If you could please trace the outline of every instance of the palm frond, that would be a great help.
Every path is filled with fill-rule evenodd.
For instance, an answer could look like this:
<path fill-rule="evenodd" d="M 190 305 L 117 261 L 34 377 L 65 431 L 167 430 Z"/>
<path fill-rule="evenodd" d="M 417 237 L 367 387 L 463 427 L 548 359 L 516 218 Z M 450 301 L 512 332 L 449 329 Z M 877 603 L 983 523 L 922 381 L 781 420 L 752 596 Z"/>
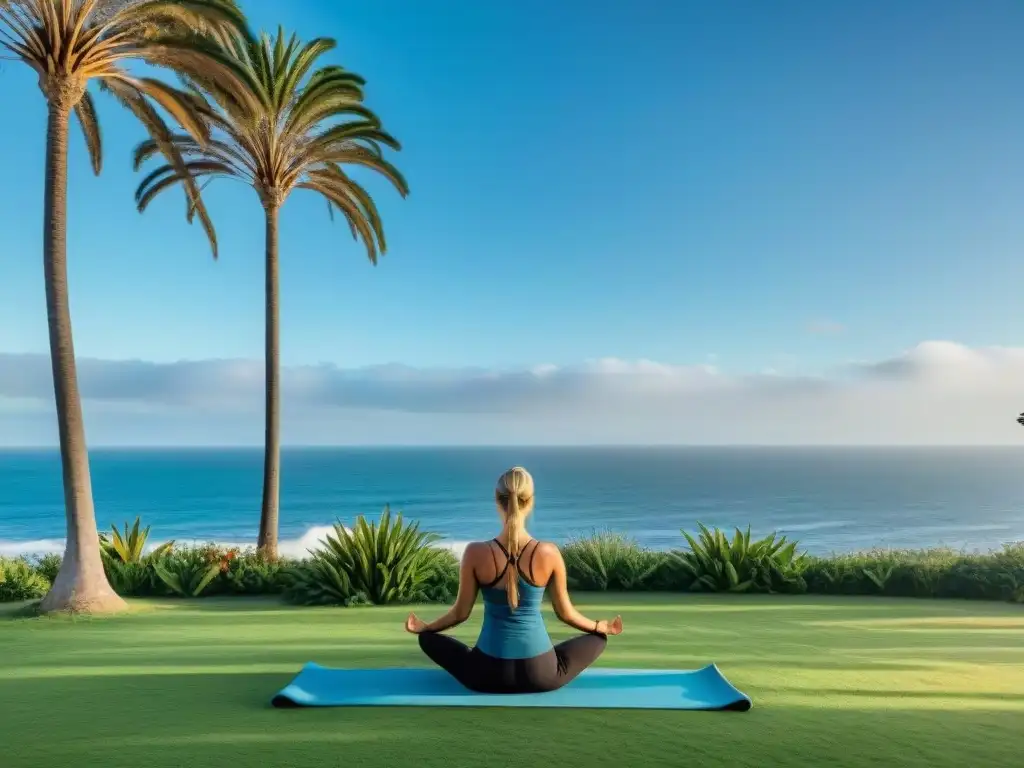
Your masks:
<path fill-rule="evenodd" d="M 187 216 L 205 216 L 197 180 L 209 181 L 218 177 L 233 177 L 253 186 L 265 205 L 277 207 L 296 189 L 312 190 L 325 198 L 329 214 L 342 213 L 355 239 L 362 241 L 372 263 L 387 249 L 382 219 L 371 194 L 343 171 L 346 166 L 359 166 L 387 179 L 403 197 L 408 194 L 408 184 L 399 170 L 384 155 L 382 147 L 400 150 L 400 143 L 383 129 L 379 117 L 363 103 L 365 79 L 336 65 L 316 66 L 321 57 L 336 46 L 331 38 L 317 38 L 305 43 L 279 28 L 274 35 L 238 33 L 221 42 L 208 39 L 204 44 L 220 49 L 214 57 L 232 77 L 210 77 L 179 64 L 188 93 L 197 95 L 194 118 L 210 128 L 210 137 L 155 134 L 136 148 L 133 160 L 137 171 L 159 154 L 167 163 L 147 176 L 137 189 L 137 203 L 142 211 L 161 192 L 181 184 L 186 190 Z M 171 107 L 192 105 L 179 92 L 160 92 L 149 97 L 161 105 L 172 99 Z M 193 111 L 184 109 L 174 118 L 186 128 Z"/>
<path fill-rule="evenodd" d="M 144 212 L 153 199 L 163 191 L 187 180 L 214 175 L 231 175 L 230 166 L 214 161 L 185 162 L 182 167 L 172 164 L 164 165 L 152 172 L 142 181 L 137 189 L 135 197 L 137 207 L 140 213 Z"/>
<path fill-rule="evenodd" d="M 142 93 L 123 80 L 107 79 L 102 82 L 103 87 L 111 93 L 143 123 L 167 160 L 178 169 L 190 205 L 195 207 L 210 244 L 214 258 L 217 258 L 218 247 L 215 229 L 195 181 L 189 174 L 185 163 L 172 139 L 172 134 L 160 115 L 152 106 Z"/>
<path fill-rule="evenodd" d="M 206 83 L 208 91 L 236 92 L 238 105 L 257 111 L 269 103 L 259 81 L 250 78 L 250 70 L 229 52 L 246 47 L 254 37 L 237 0 L 0 0 L 0 47 L 36 71 L 46 99 L 69 111 L 73 110 L 83 131 L 94 172 L 102 169 L 102 142 L 95 106 L 87 87 L 93 80 L 136 116 L 151 135 L 152 147 L 176 168 L 185 191 L 190 214 L 198 215 L 216 256 L 217 246 L 213 224 L 201 198 L 201 187 L 190 177 L 180 148 L 158 108 L 168 114 L 198 145 L 209 141 L 211 111 L 199 90 L 182 90 L 153 77 L 134 77 L 124 66 L 135 60 L 174 72 L 185 80 Z"/>
<path fill-rule="evenodd" d="M 202 107 L 195 96 L 187 92 L 182 91 L 159 80 L 151 78 L 133 78 L 126 75 L 118 74 L 106 79 L 117 79 L 129 85 L 138 92 L 146 96 L 165 110 L 195 140 L 202 143 L 208 141 L 210 133 L 208 124 L 203 120 Z"/>
<path fill-rule="evenodd" d="M 100 129 L 93 100 L 87 90 L 75 108 L 75 114 L 78 120 L 85 139 L 92 167 L 95 174 L 100 175 L 102 168 L 102 145 Z"/>

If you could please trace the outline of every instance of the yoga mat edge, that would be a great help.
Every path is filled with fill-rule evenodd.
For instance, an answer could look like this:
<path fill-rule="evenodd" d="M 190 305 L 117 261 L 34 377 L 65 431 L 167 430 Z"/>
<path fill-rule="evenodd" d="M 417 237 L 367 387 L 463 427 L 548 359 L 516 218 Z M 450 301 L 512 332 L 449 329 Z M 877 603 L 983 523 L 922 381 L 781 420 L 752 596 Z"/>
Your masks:
<path fill-rule="evenodd" d="M 272 706 L 279 708 L 366 706 L 515 707 L 603 709 L 656 709 L 718 711 L 748 711 L 753 706 L 750 698 L 732 685 L 715 663 L 696 670 L 621 669 L 598 667 L 589 669 L 564 688 L 552 692 L 529 694 L 482 694 L 467 690 L 440 668 L 407 668 L 347 669 L 326 667 L 308 661 L 288 685 L 272 698 Z"/>

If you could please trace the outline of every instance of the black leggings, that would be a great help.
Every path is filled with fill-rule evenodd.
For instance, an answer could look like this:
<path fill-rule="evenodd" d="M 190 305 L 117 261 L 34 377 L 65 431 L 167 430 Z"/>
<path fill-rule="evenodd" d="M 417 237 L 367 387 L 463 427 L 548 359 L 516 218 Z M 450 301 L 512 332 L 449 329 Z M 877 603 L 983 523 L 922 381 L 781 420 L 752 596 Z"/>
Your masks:
<path fill-rule="evenodd" d="M 525 659 L 501 659 L 490 656 L 475 648 L 470 648 L 455 638 L 440 633 L 424 632 L 418 635 L 420 647 L 431 660 L 449 673 L 466 688 L 480 693 L 527 693 L 553 691 L 570 682 L 599 657 L 606 647 L 607 637 L 601 634 L 585 634 L 561 643 L 541 655 Z"/>

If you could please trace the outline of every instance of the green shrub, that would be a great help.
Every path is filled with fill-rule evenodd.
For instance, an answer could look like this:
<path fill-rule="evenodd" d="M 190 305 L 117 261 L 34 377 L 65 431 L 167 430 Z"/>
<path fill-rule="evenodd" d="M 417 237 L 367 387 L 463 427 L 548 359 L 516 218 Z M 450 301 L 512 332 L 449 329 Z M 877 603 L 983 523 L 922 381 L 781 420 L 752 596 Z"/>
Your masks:
<path fill-rule="evenodd" d="M 869 552 L 833 555 L 828 557 L 818 557 L 810 558 L 804 571 L 804 576 L 810 592 L 827 594 L 858 595 L 883 594 L 889 589 L 896 560 L 896 553 L 883 550 L 875 550 Z"/>
<path fill-rule="evenodd" d="M 181 547 L 167 551 L 161 557 L 148 560 L 157 576 L 158 583 L 166 593 L 180 597 L 198 597 L 229 593 L 231 589 L 227 577 L 233 563 L 239 559 L 239 549 L 219 547 L 215 544 L 205 544 L 197 547 Z"/>
<path fill-rule="evenodd" d="M 35 565 L 35 570 L 49 582 L 52 584 L 56 578 L 58 572 L 62 563 L 62 556 L 58 554 L 52 553 L 39 557 Z"/>
<path fill-rule="evenodd" d="M 638 543 L 620 534 L 609 532 L 599 532 L 585 538 L 573 539 L 561 548 L 570 587 L 586 591 L 631 590 L 649 589 L 655 586 L 656 578 L 666 563 L 664 555 L 641 547 Z"/>
<path fill-rule="evenodd" d="M 797 593 L 806 591 L 807 585 L 802 574 L 806 565 L 806 556 L 796 552 L 797 542 L 773 533 L 761 539 L 751 541 L 750 528 L 743 532 L 737 528 L 731 540 L 719 529 L 710 529 L 698 522 L 700 536 L 696 539 L 684 530 L 683 534 L 689 545 L 689 550 L 672 552 L 671 557 L 681 572 L 685 587 L 692 591 L 729 592 L 778 592 Z"/>
<path fill-rule="evenodd" d="M 342 573 L 325 557 L 320 557 L 310 560 L 303 560 L 286 569 L 282 575 L 285 587 L 284 592 L 285 599 L 292 603 L 303 605 L 341 605 L 346 606 L 362 604 L 370 602 L 367 596 L 353 589 L 350 579 Z"/>
<path fill-rule="evenodd" d="M 45 595 L 51 586 L 51 582 L 38 572 L 27 560 L 20 558 L 6 558 L 0 557 L 0 602 L 16 602 L 40 599 Z"/>
<path fill-rule="evenodd" d="M 427 602 L 444 603 L 453 602 L 458 592 L 460 577 L 460 562 L 453 552 L 447 549 L 438 549 L 429 566 L 423 589 L 424 597 Z"/>
<path fill-rule="evenodd" d="M 238 552 L 227 560 L 227 569 L 222 571 L 210 591 L 217 594 L 222 593 L 241 595 L 267 595 L 280 594 L 284 588 L 283 572 L 290 566 L 287 560 L 269 561 L 256 549 L 248 549 Z"/>
<path fill-rule="evenodd" d="M 996 600 L 1024 603 L 1024 541 L 987 553 L 966 553 L 948 549 L 910 550 L 877 550 L 815 558 L 797 552 L 797 543 L 774 534 L 752 542 L 749 528 L 729 536 L 700 524 L 697 538 L 684 532 L 689 549 L 672 552 L 651 551 L 619 533 L 601 533 L 569 541 L 562 549 L 571 588 L 578 590 L 673 590 L 798 593 L 805 591 L 822 594 Z M 138 519 L 101 537 L 101 553 L 110 583 L 121 596 L 284 595 L 289 601 L 307 604 L 359 605 L 414 602 L 452 602 L 458 591 L 459 561 L 450 550 L 435 547 L 439 538 L 385 509 L 378 523 L 358 517 L 352 532 L 338 524 L 325 542 L 302 561 L 268 561 L 254 549 L 223 548 L 214 544 L 176 548 L 171 541 L 152 552 L 145 551 L 150 532 Z M 33 600 L 45 595 L 60 569 L 61 556 L 53 554 L 35 560 L 0 558 L 0 601 Z"/>
<path fill-rule="evenodd" d="M 174 541 L 166 542 L 147 555 L 145 551 L 145 547 L 151 530 L 151 525 L 142 530 L 140 517 L 136 517 L 132 529 L 125 522 L 123 533 L 112 525 L 112 536 L 100 534 L 101 553 L 107 558 L 125 563 L 141 563 L 147 560 L 157 559 L 172 549 Z"/>
<path fill-rule="evenodd" d="M 809 591 L 826 594 L 866 595 L 877 594 L 899 597 L 980 599 L 987 600 L 1013 600 L 1024 585 L 1024 544 L 1017 543 L 993 553 L 965 553 L 947 549 L 913 550 L 879 550 L 812 558 L 805 571 Z"/>
<path fill-rule="evenodd" d="M 104 561 L 104 567 L 109 583 L 116 593 L 125 597 L 142 597 L 167 594 L 165 590 L 160 587 L 160 582 L 151 563 L 145 562 L 123 562 L 119 560 L 112 559 Z"/>
<path fill-rule="evenodd" d="M 147 554 L 146 549 L 151 527 L 142 527 L 138 516 L 132 524 L 125 523 L 122 531 L 113 526 L 111 534 L 100 535 L 101 552 L 109 581 L 119 595 L 136 597 L 174 595 L 192 597 L 229 594 L 255 595 L 278 594 L 283 591 L 282 573 L 286 563 L 268 561 L 253 548 L 243 550 L 221 547 L 215 544 L 176 548 L 173 541 L 166 542 Z"/>
<path fill-rule="evenodd" d="M 183 548 L 170 551 L 163 558 L 150 560 L 150 564 L 157 577 L 171 594 L 183 597 L 198 597 L 220 576 L 228 571 L 231 562 L 236 556 L 236 550 L 226 550 L 212 545 L 190 548 Z"/>
<path fill-rule="evenodd" d="M 100 534 L 100 549 L 106 575 L 112 587 L 119 595 L 127 597 L 140 597 L 164 595 L 168 594 L 168 589 L 156 571 L 155 565 L 166 559 L 173 550 L 174 542 L 166 542 L 147 554 L 146 549 L 151 527 L 141 528 L 141 519 L 137 516 L 132 525 L 125 523 L 121 532 L 112 524 L 110 534 Z"/>
<path fill-rule="evenodd" d="M 997 599 L 1008 599 L 1017 602 L 1024 602 L 1024 541 L 1004 546 L 1002 550 L 991 555 L 997 574 L 994 580 L 997 586 L 998 592 Z"/>
<path fill-rule="evenodd" d="M 311 552 L 311 559 L 289 569 L 286 595 L 291 601 L 304 604 L 332 604 L 349 605 L 359 601 L 367 601 L 376 605 L 429 600 L 428 589 L 447 577 L 439 577 L 437 571 L 452 561 L 451 553 L 431 546 L 440 538 L 432 533 L 420 532 L 418 524 L 405 523 L 400 513 L 392 520 L 389 508 L 385 508 L 378 523 L 368 523 L 362 515 L 358 517 L 351 532 L 338 522 L 319 548 Z"/>

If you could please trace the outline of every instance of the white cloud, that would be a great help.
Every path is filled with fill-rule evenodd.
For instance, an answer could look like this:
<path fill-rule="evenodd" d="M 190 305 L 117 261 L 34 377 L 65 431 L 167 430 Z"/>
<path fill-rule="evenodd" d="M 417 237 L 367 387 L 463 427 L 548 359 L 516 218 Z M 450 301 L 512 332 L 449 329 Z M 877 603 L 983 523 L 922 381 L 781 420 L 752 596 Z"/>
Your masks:
<path fill-rule="evenodd" d="M 540 365 L 522 370 L 425 370 L 396 365 L 347 370 L 328 365 L 287 368 L 283 371 L 284 435 L 289 443 L 446 443 L 971 444 L 1024 443 L 1024 431 L 1014 420 L 1024 406 L 1024 348 L 969 348 L 949 341 L 926 342 L 890 359 L 854 364 L 821 376 L 791 376 L 775 371 L 746 375 L 729 375 L 710 365 L 677 366 L 642 360 L 599 359 L 575 366 Z M 260 443 L 263 370 L 261 362 L 216 360 L 159 364 L 136 361 L 80 360 L 79 373 L 92 442 L 173 444 Z M 0 443 L 14 445 L 53 442 L 50 367 L 45 355 L 0 355 Z"/>

